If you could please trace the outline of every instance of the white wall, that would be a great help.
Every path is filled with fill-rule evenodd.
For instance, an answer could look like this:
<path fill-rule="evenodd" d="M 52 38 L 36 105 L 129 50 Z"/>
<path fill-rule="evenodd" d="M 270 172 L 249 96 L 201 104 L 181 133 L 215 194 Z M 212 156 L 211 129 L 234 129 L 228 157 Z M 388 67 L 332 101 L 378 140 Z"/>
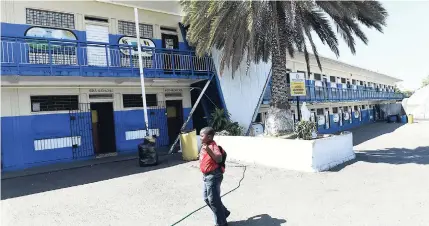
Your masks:
<path fill-rule="evenodd" d="M 129 7 L 94 1 L 26 1 L 1 1 L 1 22 L 22 24 L 26 24 L 26 8 L 30 8 L 75 14 L 75 29 L 80 30 L 85 30 L 85 16 L 99 17 L 109 19 L 109 33 L 114 34 L 118 34 L 117 25 L 118 20 L 130 21 L 134 22 L 134 13 L 133 8 Z M 179 41 L 183 41 L 180 32 L 178 25 L 182 18 L 181 16 L 172 14 L 140 9 L 139 12 L 139 19 L 141 23 L 154 25 L 154 38 L 161 39 L 161 33 L 160 26 L 176 28 L 178 33 Z M 165 1 L 163 7 L 177 7 L 173 4 L 165 4 Z"/>
<path fill-rule="evenodd" d="M 260 96 L 271 68 L 271 63 L 264 63 L 262 62 L 258 64 L 251 63 L 248 73 L 246 75 L 246 63 L 243 61 L 239 68 L 234 74 L 234 80 L 232 77 L 232 70 L 226 67 L 221 75 L 219 68 L 220 64 L 220 52 L 213 49 L 212 55 L 218 74 L 223 95 L 227 109 L 231 115 L 231 119 L 237 122 L 246 129 L 249 127 L 251 121 Z"/>
<path fill-rule="evenodd" d="M 242 161 L 247 163 L 264 165 L 270 167 L 281 168 L 289 170 L 294 170 L 308 172 L 317 172 L 324 171 L 355 158 L 355 154 L 353 150 L 352 137 L 352 133 L 348 134 L 328 137 L 315 140 L 298 140 L 262 137 L 226 136 L 216 136 L 215 141 L 224 148 L 228 155 L 228 160 Z"/>
<path fill-rule="evenodd" d="M 115 111 L 124 111 L 129 110 L 142 109 L 142 107 L 138 108 L 123 108 L 122 94 L 141 94 L 141 90 L 139 86 L 133 87 L 109 87 L 112 91 L 113 97 L 112 99 L 92 100 L 89 99 L 89 94 L 95 94 L 94 92 L 90 92 L 91 89 L 99 89 L 103 87 L 66 87 L 21 87 L 17 88 L 13 87 L 2 87 L 1 92 L 1 117 L 12 116 L 19 116 L 30 115 L 47 114 L 68 113 L 68 111 L 53 111 L 31 112 L 31 103 L 30 96 L 39 95 L 79 95 L 79 103 L 102 102 L 113 102 Z M 182 97 L 178 97 L 172 98 L 178 100 L 182 100 L 183 108 L 190 108 L 192 107 L 189 87 L 180 87 L 182 90 Z M 146 94 L 157 94 L 157 100 L 164 102 L 171 99 L 165 97 L 164 87 L 146 87 Z"/>

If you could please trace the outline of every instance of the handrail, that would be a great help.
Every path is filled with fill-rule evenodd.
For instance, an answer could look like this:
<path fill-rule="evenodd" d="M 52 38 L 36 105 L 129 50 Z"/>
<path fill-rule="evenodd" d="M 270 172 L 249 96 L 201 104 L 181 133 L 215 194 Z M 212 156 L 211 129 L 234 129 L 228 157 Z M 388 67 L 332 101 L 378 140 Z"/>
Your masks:
<path fill-rule="evenodd" d="M 117 47 L 122 47 L 127 48 L 132 47 L 134 46 L 123 44 L 113 44 L 101 42 L 86 41 L 76 40 L 59 39 L 51 38 L 30 37 L 22 36 L 15 36 L 17 37 L 9 36 L 1 36 L 1 41 L 11 39 L 14 41 L 25 41 L 29 40 L 48 41 L 64 43 L 71 43 L 91 45 L 97 45 Z M 159 50 L 171 52 L 178 52 L 195 53 L 195 51 L 187 50 L 170 49 L 164 48 L 152 47 L 142 46 L 142 49 L 151 50 Z"/>

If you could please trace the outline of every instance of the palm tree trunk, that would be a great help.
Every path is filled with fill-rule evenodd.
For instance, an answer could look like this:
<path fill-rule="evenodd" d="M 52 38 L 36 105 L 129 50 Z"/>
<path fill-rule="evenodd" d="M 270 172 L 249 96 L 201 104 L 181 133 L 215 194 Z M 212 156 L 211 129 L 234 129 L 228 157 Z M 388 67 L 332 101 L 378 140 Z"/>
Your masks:
<path fill-rule="evenodd" d="M 288 92 L 286 61 L 286 44 L 285 37 L 279 36 L 279 43 L 277 42 L 277 38 L 273 35 L 272 45 L 273 49 L 272 54 L 272 69 L 271 102 L 270 107 L 268 111 L 267 118 L 265 124 L 265 134 L 271 136 L 277 136 L 285 134 L 292 132 L 293 128 L 293 121 L 288 100 L 289 93 Z"/>

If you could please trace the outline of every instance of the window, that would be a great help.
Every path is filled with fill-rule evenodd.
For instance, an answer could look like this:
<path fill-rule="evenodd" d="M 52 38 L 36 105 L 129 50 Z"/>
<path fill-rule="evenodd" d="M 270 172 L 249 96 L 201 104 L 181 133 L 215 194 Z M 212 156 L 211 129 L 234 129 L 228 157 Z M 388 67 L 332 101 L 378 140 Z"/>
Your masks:
<path fill-rule="evenodd" d="M 75 23 L 74 16 L 73 14 L 56 12 L 41 10 L 31 9 L 27 8 L 26 11 L 26 23 L 29 24 L 50 27 L 65 28 L 70 29 L 74 29 L 75 27 Z"/>
<path fill-rule="evenodd" d="M 363 86 L 364 84 L 364 82 L 362 81 L 360 81 L 360 85 Z"/>
<path fill-rule="evenodd" d="M 345 84 L 346 83 L 346 79 L 345 78 L 341 78 L 341 83 Z"/>
<path fill-rule="evenodd" d="M 57 95 L 53 96 L 32 96 L 30 97 L 31 105 L 31 111 L 33 112 L 46 111 L 58 111 L 75 110 L 79 109 L 78 105 L 78 95 Z"/>
<path fill-rule="evenodd" d="M 354 106 L 354 111 L 358 111 L 358 106 Z"/>
<path fill-rule="evenodd" d="M 330 82 L 336 83 L 334 82 L 336 82 L 336 78 L 334 76 L 330 76 Z"/>
<path fill-rule="evenodd" d="M 258 113 L 256 118 L 255 121 L 257 123 L 261 123 L 262 122 L 261 113 Z"/>
<path fill-rule="evenodd" d="M 355 85 L 356 85 L 356 80 L 354 79 L 352 79 L 352 84 Z"/>
<path fill-rule="evenodd" d="M 366 109 L 366 106 L 364 105 L 362 105 L 361 109 Z"/>
<path fill-rule="evenodd" d="M 316 113 L 317 111 L 317 115 L 324 115 L 324 113 L 323 109 L 317 109 Z"/>
<path fill-rule="evenodd" d="M 333 114 L 337 114 L 338 112 L 338 107 L 334 107 L 332 108 L 333 110 Z"/>
<path fill-rule="evenodd" d="M 304 74 L 304 78 L 306 78 L 306 72 L 304 71 L 298 71 L 300 70 L 296 71 L 299 73 L 303 73 Z"/>
<path fill-rule="evenodd" d="M 126 108 L 142 107 L 143 105 L 142 95 L 140 94 L 123 94 L 123 107 Z M 158 105 L 157 100 L 157 95 L 155 94 L 146 94 L 146 103 L 148 107 L 153 107 Z"/>
<path fill-rule="evenodd" d="M 118 32 L 121 34 L 129 36 L 136 36 L 136 30 L 135 23 L 133 22 L 122 21 L 118 21 Z M 139 29 L 141 38 L 153 38 L 153 26 L 151 25 L 143 24 L 139 24 Z"/>
<path fill-rule="evenodd" d="M 321 74 L 319 74 L 315 73 L 314 76 L 314 80 L 321 81 Z"/>
<path fill-rule="evenodd" d="M 344 106 L 343 108 L 344 112 L 347 112 L 348 110 L 348 106 Z"/>

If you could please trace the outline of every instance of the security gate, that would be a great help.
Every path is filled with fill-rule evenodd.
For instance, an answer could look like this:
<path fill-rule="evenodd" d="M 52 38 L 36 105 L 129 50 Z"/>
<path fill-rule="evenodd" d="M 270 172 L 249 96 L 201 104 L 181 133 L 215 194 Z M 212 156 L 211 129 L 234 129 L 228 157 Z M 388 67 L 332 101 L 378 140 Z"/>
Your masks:
<path fill-rule="evenodd" d="M 91 108 L 89 103 L 78 103 L 78 109 L 69 111 L 70 119 L 70 127 L 72 144 L 73 156 L 74 159 L 89 157 L 94 155 L 93 139 L 92 132 L 92 117 Z"/>

